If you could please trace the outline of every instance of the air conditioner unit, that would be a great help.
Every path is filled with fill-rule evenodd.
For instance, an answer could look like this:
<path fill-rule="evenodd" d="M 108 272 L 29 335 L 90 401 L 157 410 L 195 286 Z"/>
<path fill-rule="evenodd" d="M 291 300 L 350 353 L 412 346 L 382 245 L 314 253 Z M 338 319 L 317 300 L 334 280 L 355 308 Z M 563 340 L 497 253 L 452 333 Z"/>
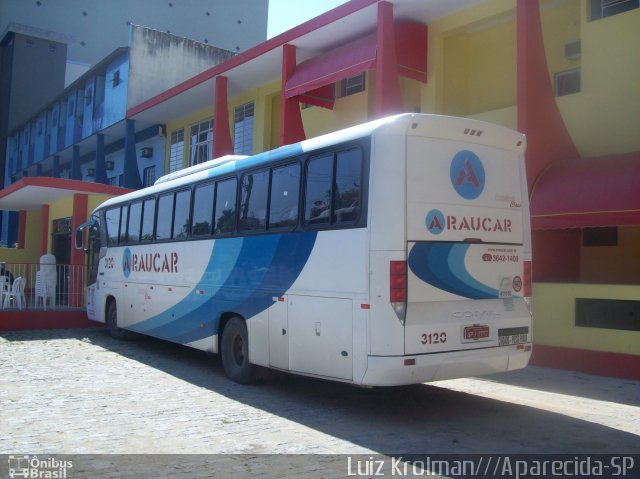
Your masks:
<path fill-rule="evenodd" d="M 581 55 L 581 40 L 576 41 L 565 44 L 564 51 L 565 58 L 571 60 L 575 60 L 580 59 Z"/>

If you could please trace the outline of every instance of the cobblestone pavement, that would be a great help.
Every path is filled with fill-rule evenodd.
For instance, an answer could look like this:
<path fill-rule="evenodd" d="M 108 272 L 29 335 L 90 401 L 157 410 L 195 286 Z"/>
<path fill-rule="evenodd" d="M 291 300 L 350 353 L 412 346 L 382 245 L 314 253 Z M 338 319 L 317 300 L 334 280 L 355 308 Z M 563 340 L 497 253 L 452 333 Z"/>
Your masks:
<path fill-rule="evenodd" d="M 608 378 L 535 367 L 489 377 L 453 380 L 430 384 L 388 389 L 365 389 L 342 384 L 275 373 L 257 385 L 243 386 L 232 383 L 224 375 L 218 357 L 146 337 L 126 342 L 115 341 L 102 329 L 0 332 L 0 454 L 50 454 L 199 453 L 258 454 L 537 453 L 600 454 L 640 453 L 640 382 Z"/>

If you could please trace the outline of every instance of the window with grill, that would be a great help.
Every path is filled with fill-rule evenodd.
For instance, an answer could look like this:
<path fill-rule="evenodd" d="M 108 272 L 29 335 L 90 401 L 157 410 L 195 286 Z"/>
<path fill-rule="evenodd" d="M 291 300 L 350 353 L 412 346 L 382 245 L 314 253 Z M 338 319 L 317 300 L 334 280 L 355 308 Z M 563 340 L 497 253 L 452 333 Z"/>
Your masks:
<path fill-rule="evenodd" d="M 191 126 L 190 137 L 190 154 L 189 165 L 192 166 L 212 159 L 212 151 L 214 138 L 213 135 L 213 119 L 206 120 Z"/>
<path fill-rule="evenodd" d="M 143 187 L 147 187 L 153 185 L 156 179 L 155 168 L 155 166 L 152 166 L 144 168 L 143 173 Z"/>
<path fill-rule="evenodd" d="M 170 139 L 169 166 L 169 173 L 179 170 L 183 168 L 184 154 L 184 129 L 180 129 L 172 132 Z"/>
<path fill-rule="evenodd" d="M 626 12 L 630 10 L 639 8 L 640 4 L 639 0 L 590 0 L 590 12 L 589 19 L 593 21 Z"/>
<path fill-rule="evenodd" d="M 556 73 L 555 76 L 555 92 L 557 97 L 581 92 L 581 74 L 580 69 L 575 69 Z"/>
<path fill-rule="evenodd" d="M 234 123 L 234 153 L 240 155 L 251 155 L 253 151 L 253 136 L 254 114 L 254 102 L 250 102 L 235 108 Z"/>
<path fill-rule="evenodd" d="M 359 74 L 342 80 L 338 83 L 338 96 L 339 98 L 355 94 L 360 92 L 365 91 L 366 80 L 365 71 Z"/>

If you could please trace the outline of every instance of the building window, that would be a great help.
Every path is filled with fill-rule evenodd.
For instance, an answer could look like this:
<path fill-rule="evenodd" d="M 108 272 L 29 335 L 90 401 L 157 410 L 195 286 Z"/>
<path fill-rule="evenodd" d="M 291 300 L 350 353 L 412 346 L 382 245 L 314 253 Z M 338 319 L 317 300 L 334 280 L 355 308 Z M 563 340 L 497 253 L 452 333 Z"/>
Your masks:
<path fill-rule="evenodd" d="M 639 0 L 590 0 L 590 19 L 591 21 L 600 19 L 625 12 L 630 10 L 639 8 Z"/>
<path fill-rule="evenodd" d="M 582 231 L 582 240 L 583 246 L 617 246 L 618 242 L 618 227 L 601 227 L 599 228 L 584 228 Z"/>
<path fill-rule="evenodd" d="M 152 166 L 144 168 L 143 173 L 143 187 L 147 187 L 153 185 L 156 179 L 155 166 Z"/>
<path fill-rule="evenodd" d="M 118 69 L 113 72 L 112 85 L 114 87 L 118 86 L 120 83 L 120 70 Z"/>
<path fill-rule="evenodd" d="M 171 133 L 170 144 L 169 167 L 169 173 L 182 169 L 183 165 L 184 157 L 184 129 L 179 129 L 181 130 L 176 130 Z"/>
<path fill-rule="evenodd" d="M 640 301 L 626 300 L 576 298 L 575 307 L 575 326 L 582 327 L 600 328 L 633 331 L 640 331 Z"/>
<path fill-rule="evenodd" d="M 209 119 L 191 126 L 191 135 L 190 154 L 189 165 L 192 166 L 212 159 L 213 135 L 213 119 Z"/>
<path fill-rule="evenodd" d="M 337 97 L 339 98 L 355 94 L 361 92 L 365 91 L 366 79 L 365 72 L 363 72 L 355 76 L 344 79 L 338 82 L 338 91 Z"/>
<path fill-rule="evenodd" d="M 557 97 L 581 92 L 581 74 L 580 69 L 575 69 L 556 73 L 555 76 L 555 92 Z"/>
<path fill-rule="evenodd" d="M 244 155 L 249 155 L 253 153 L 253 136 L 254 114 L 254 102 L 250 102 L 235 108 L 234 123 L 234 150 L 235 154 Z"/>
<path fill-rule="evenodd" d="M 92 89 L 88 89 L 86 90 L 85 101 L 85 105 L 89 106 L 92 102 L 92 97 L 93 93 Z"/>

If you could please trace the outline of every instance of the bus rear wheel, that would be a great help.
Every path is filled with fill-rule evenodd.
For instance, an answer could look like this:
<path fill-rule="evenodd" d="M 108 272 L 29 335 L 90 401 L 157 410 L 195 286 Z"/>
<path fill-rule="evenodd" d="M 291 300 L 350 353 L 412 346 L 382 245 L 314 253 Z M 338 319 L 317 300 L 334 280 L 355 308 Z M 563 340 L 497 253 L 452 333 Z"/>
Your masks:
<path fill-rule="evenodd" d="M 233 317 L 228 322 L 224 328 L 221 341 L 221 360 L 226 374 L 232 381 L 242 384 L 247 384 L 256 380 L 256 368 L 249 361 L 249 348 L 248 333 L 245 321 L 239 317 Z"/>
<path fill-rule="evenodd" d="M 107 310 L 107 314 L 106 321 L 109 331 L 110 335 L 114 338 L 120 340 L 125 340 L 130 338 L 129 332 L 117 326 L 117 305 L 115 300 L 112 300 L 109 304 Z"/>

